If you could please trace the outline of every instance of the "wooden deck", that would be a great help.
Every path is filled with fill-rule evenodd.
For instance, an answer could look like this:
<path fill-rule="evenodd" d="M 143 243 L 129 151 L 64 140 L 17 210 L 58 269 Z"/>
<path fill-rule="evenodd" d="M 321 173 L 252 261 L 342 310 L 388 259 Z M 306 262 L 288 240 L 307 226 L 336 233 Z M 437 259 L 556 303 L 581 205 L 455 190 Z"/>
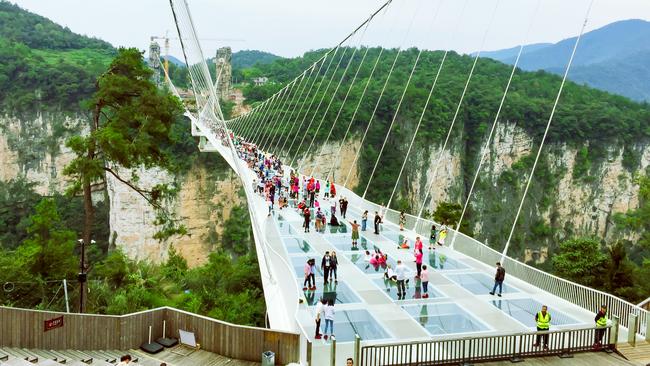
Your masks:
<path fill-rule="evenodd" d="M 634 347 L 626 343 L 617 345 L 618 351 L 626 358 L 632 362 L 636 365 L 641 365 L 645 366 L 650 364 L 650 342 L 637 342 L 636 346 Z"/>
<path fill-rule="evenodd" d="M 575 354 L 573 358 L 548 357 L 530 358 L 526 358 L 522 365 L 529 366 L 614 366 L 636 366 L 641 365 L 624 359 L 619 355 L 615 353 L 610 354 L 603 352 L 599 352 L 597 353 L 581 353 Z M 480 365 L 491 366 L 510 366 L 514 364 L 509 361 L 502 361 L 500 362 L 481 363 Z"/>
<path fill-rule="evenodd" d="M 138 357 L 138 364 L 145 366 L 159 366 L 163 361 L 169 366 L 194 366 L 198 365 L 205 366 L 253 366 L 260 365 L 260 363 L 232 359 L 216 354 L 202 350 L 196 351 L 187 356 L 184 356 L 174 353 L 170 349 L 167 349 L 155 355 L 151 355 L 139 350 L 133 350 L 129 351 L 132 356 Z"/>

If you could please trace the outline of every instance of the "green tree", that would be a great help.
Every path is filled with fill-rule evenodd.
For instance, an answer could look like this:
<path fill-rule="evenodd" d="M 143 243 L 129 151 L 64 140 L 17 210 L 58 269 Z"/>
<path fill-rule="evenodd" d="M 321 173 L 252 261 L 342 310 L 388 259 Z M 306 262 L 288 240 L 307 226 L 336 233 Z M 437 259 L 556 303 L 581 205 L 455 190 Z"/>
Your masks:
<path fill-rule="evenodd" d="M 560 244 L 559 251 L 552 259 L 554 273 L 559 276 L 569 280 L 573 282 L 580 283 L 587 286 L 597 288 L 601 287 L 604 283 L 603 279 L 607 262 L 607 257 L 600 251 L 600 244 L 598 240 L 591 238 L 577 238 L 564 241 Z"/>
<path fill-rule="evenodd" d="M 236 255 L 244 255 L 250 250 L 251 234 L 250 219 L 246 207 L 236 206 L 232 210 L 229 219 L 225 221 L 224 226 L 221 243 L 222 243 L 222 248 Z"/>
<path fill-rule="evenodd" d="M 459 221 L 461 216 L 462 211 L 462 207 L 460 204 L 448 202 L 440 202 L 437 206 L 433 214 L 434 221 L 444 224 L 452 228 L 455 228 Z M 471 235 L 471 231 L 468 224 L 468 214 L 467 211 L 459 230 L 467 235 Z"/>
<path fill-rule="evenodd" d="M 96 91 L 89 102 L 89 108 L 92 114 L 89 134 L 84 136 L 75 136 L 69 139 L 67 144 L 74 152 L 76 156 L 65 168 L 64 173 L 73 178 L 72 193 L 82 193 L 84 201 L 84 228 L 82 237 L 87 244 L 91 241 L 94 216 L 94 207 L 92 199 L 92 190 L 95 185 L 105 181 L 105 175 L 110 174 L 137 192 L 156 208 L 161 209 L 161 200 L 170 193 L 169 186 L 159 185 L 148 191 L 137 186 L 138 177 L 134 172 L 128 177 L 124 177 L 118 167 L 128 170 L 133 170 L 142 166 L 149 168 L 156 166 L 166 168 L 170 166 L 165 147 L 175 143 L 170 136 L 172 123 L 180 116 L 182 109 L 178 99 L 158 89 L 150 80 L 152 72 L 144 62 L 141 54 L 136 48 L 120 49 L 106 72 L 99 76 L 96 83 Z M 165 228 L 167 234 L 172 234 L 176 231 Z"/>
<path fill-rule="evenodd" d="M 64 279 L 73 279 L 77 271 L 78 266 L 74 250 L 76 239 L 75 233 L 67 228 L 61 218 L 54 200 L 50 199 L 43 199 L 36 205 L 34 214 L 29 217 L 27 231 L 28 236 L 14 252 L 6 252 L 0 253 L 0 271 L 5 282 L 18 282 L 15 290 L 5 295 L 9 297 L 2 302 L 27 307 L 45 307 L 54 295 L 60 283 L 55 283 Z M 24 281 L 25 287 L 19 284 Z"/>

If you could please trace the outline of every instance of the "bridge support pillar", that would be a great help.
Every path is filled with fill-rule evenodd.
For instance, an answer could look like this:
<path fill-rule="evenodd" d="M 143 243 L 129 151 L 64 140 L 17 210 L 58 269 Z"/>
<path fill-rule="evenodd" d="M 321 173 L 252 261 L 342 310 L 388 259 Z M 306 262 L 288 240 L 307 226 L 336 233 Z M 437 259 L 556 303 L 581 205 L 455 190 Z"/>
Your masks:
<path fill-rule="evenodd" d="M 331 339 L 332 340 L 330 352 L 330 366 L 336 366 L 336 340 L 334 336 L 332 336 Z"/>
<path fill-rule="evenodd" d="M 638 318 L 636 314 L 629 314 L 628 327 L 628 343 L 633 346 L 635 346 L 636 342 L 636 330 L 638 326 Z"/>

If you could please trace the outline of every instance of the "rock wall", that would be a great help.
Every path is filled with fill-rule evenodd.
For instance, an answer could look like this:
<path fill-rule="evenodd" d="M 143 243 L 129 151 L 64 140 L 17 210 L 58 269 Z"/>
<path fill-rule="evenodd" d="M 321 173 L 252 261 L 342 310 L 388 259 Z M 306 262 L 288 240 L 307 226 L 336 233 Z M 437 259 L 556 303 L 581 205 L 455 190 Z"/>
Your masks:
<path fill-rule="evenodd" d="M 480 171 L 478 182 L 470 199 L 470 205 L 475 211 L 470 220 L 476 237 L 482 240 L 490 238 L 505 241 L 506 237 L 489 232 L 493 225 L 509 229 L 522 196 L 526 178 L 531 170 L 529 166 L 516 171 L 516 189 L 508 191 L 501 179 L 503 173 L 514 172 L 514 165 L 526 158 L 532 160 L 537 152 L 538 145 L 516 123 L 499 123 L 492 142 L 489 146 L 482 146 L 477 156 L 463 157 L 457 142 L 449 144 L 454 147 L 441 153 L 440 146 L 434 148 L 426 155 L 417 156 L 417 165 L 426 169 L 416 169 L 412 175 L 409 197 L 413 207 L 419 208 L 425 193 L 424 184 L 431 184 L 431 199 L 425 208 L 433 213 L 439 202 L 450 201 L 464 205 L 475 170 L 463 178 L 463 166 L 470 160 L 478 167 L 479 155 L 487 151 L 487 156 Z M 550 195 L 550 203 L 547 207 L 538 202 L 539 194 L 531 193 L 543 178 L 539 166 L 533 179 L 524 210 L 530 211 L 547 225 L 557 230 L 556 242 L 574 235 L 592 235 L 611 241 L 617 233 L 613 228 L 612 218 L 615 213 L 624 212 L 638 207 L 638 186 L 634 182 L 634 173 L 623 166 L 623 146 L 606 146 L 606 158 L 595 161 L 588 173 L 588 179 L 574 178 L 574 172 L 579 148 L 565 145 L 545 145 L 542 157 L 547 162 L 551 174 L 557 178 L 557 184 L 543 194 Z M 528 243 L 522 256 L 531 259 L 539 254 L 537 261 L 543 262 L 548 254 L 547 243 Z M 645 171 L 650 164 L 650 150 L 647 145 L 641 144 L 633 148 L 641 153 L 641 162 L 636 171 Z M 489 210 L 494 206 L 500 206 L 499 210 Z"/>
<path fill-rule="evenodd" d="M 229 168 L 212 169 L 197 163 L 184 177 L 171 177 L 160 171 L 140 171 L 140 183 L 145 186 L 175 180 L 180 182 L 180 196 L 169 205 L 189 229 L 189 235 L 181 238 L 172 238 L 162 243 L 152 238 L 157 229 L 153 224 L 155 215 L 143 199 L 109 177 L 108 184 L 111 232 L 115 232 L 116 242 L 130 257 L 158 262 L 165 260 L 169 246 L 174 245 L 187 259 L 191 266 L 206 262 L 208 253 L 218 247 L 218 238 L 233 207 L 242 204 L 239 181 Z M 623 166 L 623 146 L 605 146 L 606 157 L 592 163 L 587 179 L 576 178 L 574 174 L 579 147 L 564 145 L 546 145 L 543 156 L 555 183 L 542 194 L 551 199 L 549 204 L 541 204 L 541 193 L 534 191 L 544 177 L 536 172 L 522 217 L 537 220 L 554 229 L 557 237 L 524 244 L 519 256 L 528 260 L 543 261 L 548 255 L 550 242 L 557 242 L 572 235 L 594 235 L 609 240 L 618 234 L 613 230 L 612 215 L 638 207 L 638 187 L 634 182 L 634 174 Z M 0 180 L 5 181 L 21 177 L 37 183 L 37 191 L 42 194 L 62 192 L 66 184 L 62 171 L 73 156 L 64 144 L 69 135 L 83 131 L 84 118 L 50 114 L 27 119 L 6 116 L 0 117 Z M 537 144 L 515 123 L 499 123 L 493 141 L 488 147 L 483 146 L 477 150 L 489 153 L 480 173 L 478 184 L 470 200 L 473 213 L 470 221 L 476 237 L 494 243 L 504 239 L 503 231 L 511 226 L 515 211 L 521 197 L 528 167 L 516 172 L 512 188 L 504 184 L 503 176 L 514 171 L 516 165 L 536 154 Z M 469 162 L 476 166 L 479 154 L 466 157 L 461 137 L 456 137 L 444 151 L 434 145 L 429 149 L 415 149 L 405 172 L 406 195 L 411 204 L 418 212 L 427 189 L 431 190 L 425 209 L 433 212 L 441 201 L 464 204 L 474 171 L 466 172 Z M 330 175 L 339 184 L 343 183 L 351 170 L 348 186 L 353 187 L 359 183 L 358 169 L 352 165 L 360 146 L 360 138 L 353 136 L 341 147 L 339 140 L 330 142 L 316 153 L 301 157 L 298 163 L 307 173 L 313 169 L 316 176 Z M 641 157 L 637 171 L 644 171 L 650 164 L 650 151 L 648 144 L 640 142 L 632 147 Z"/>
<path fill-rule="evenodd" d="M 62 173 L 65 166 L 73 158 L 73 154 L 65 145 L 65 140 L 73 133 L 77 133 L 82 130 L 84 119 L 79 116 L 71 116 L 55 114 L 44 115 L 40 114 L 32 118 L 19 118 L 5 115 L 0 117 L 0 180 L 5 181 L 20 178 L 36 183 L 35 189 L 39 194 L 44 195 L 64 191 L 66 183 L 65 178 Z"/>
<path fill-rule="evenodd" d="M 166 260 L 170 244 L 187 260 L 190 267 L 207 263 L 208 254 L 218 247 L 218 237 L 223 233 L 223 223 L 229 218 L 232 208 L 245 202 L 239 192 L 241 185 L 238 177 L 230 171 L 216 173 L 210 171 L 200 164 L 195 164 L 185 177 L 181 177 L 180 191 L 176 199 L 168 205 L 169 212 L 174 212 L 188 230 L 189 235 L 170 238 L 162 242 L 153 237 L 160 227 L 155 226 L 155 212 L 141 196 L 113 178 L 108 177 L 108 188 L 111 206 L 110 219 L 110 229 L 116 239 L 114 244 L 121 249 L 131 258 L 159 263 Z M 174 178 L 162 171 L 155 169 L 138 171 L 140 187 L 147 189 L 162 183 L 172 183 Z"/>

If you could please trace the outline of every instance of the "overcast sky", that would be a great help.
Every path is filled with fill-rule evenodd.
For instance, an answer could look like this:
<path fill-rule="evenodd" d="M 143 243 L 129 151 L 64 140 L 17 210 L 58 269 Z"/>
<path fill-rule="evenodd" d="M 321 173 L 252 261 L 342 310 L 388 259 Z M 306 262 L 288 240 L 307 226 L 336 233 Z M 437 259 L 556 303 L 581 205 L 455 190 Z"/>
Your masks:
<path fill-rule="evenodd" d="M 590 0 L 394 0 L 387 10 L 371 24 L 361 40 L 361 32 L 350 41 L 352 45 L 365 44 L 391 46 L 417 46 L 432 49 L 450 48 L 462 52 L 469 52 L 481 49 L 491 50 L 515 46 L 521 43 L 554 42 L 576 35 L 580 29 Z M 206 39 L 202 43 L 204 55 L 211 56 L 219 46 L 228 45 L 235 51 L 245 49 L 263 50 L 287 57 L 301 55 L 307 50 L 329 47 L 337 43 L 381 5 L 386 0 L 187 0 L 199 37 Z M 22 7 L 68 27 L 75 32 L 104 39 L 116 46 L 134 46 L 144 50 L 148 48 L 150 35 L 164 35 L 167 30 L 172 38 L 177 36 L 168 0 L 12 0 Z M 595 0 L 587 30 L 595 29 L 615 21 L 634 18 L 650 20 L 650 0 Z M 180 44 L 172 42 L 171 53 L 180 58 Z M 483 37 L 489 27 L 483 48 Z M 494 21 L 489 25 L 494 12 Z"/>

